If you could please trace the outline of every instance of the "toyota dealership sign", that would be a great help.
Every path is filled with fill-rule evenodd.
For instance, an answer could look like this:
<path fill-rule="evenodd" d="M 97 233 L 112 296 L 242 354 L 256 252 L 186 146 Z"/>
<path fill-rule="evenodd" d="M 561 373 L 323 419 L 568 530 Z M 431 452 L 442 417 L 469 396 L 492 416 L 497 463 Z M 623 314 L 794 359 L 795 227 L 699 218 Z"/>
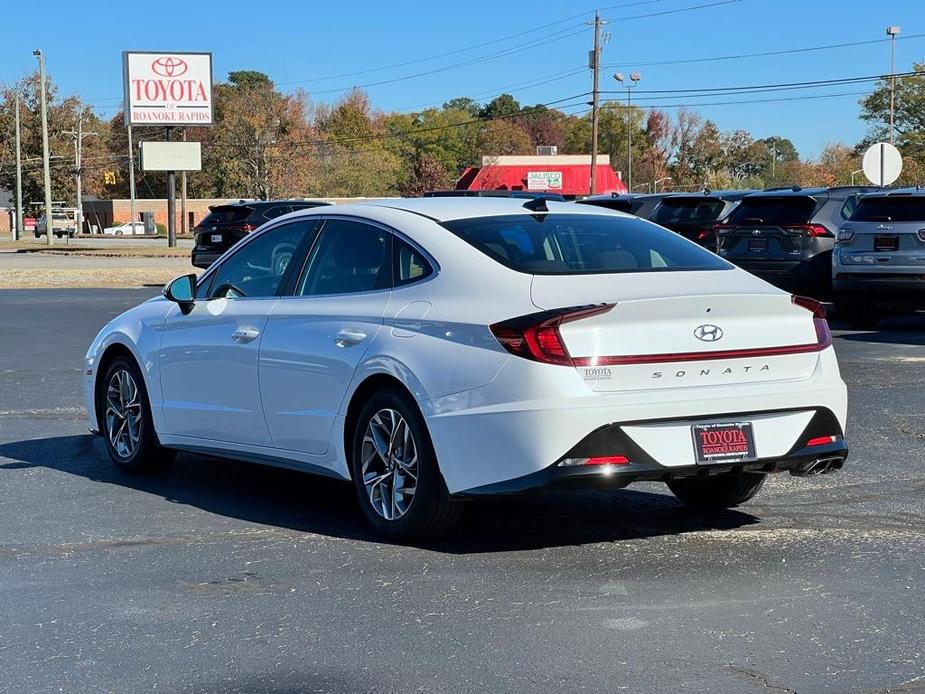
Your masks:
<path fill-rule="evenodd" d="M 212 78 L 212 55 L 208 53 L 123 52 L 125 86 L 125 121 L 130 126 L 170 126 L 211 125 L 213 121 Z"/>

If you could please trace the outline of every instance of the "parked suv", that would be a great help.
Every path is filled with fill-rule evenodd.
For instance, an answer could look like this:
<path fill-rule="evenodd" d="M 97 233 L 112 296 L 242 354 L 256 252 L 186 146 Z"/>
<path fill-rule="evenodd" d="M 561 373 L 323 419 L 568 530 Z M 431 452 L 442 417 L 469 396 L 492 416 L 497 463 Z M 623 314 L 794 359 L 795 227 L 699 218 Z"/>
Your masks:
<path fill-rule="evenodd" d="M 648 220 L 652 212 L 662 200 L 674 194 L 670 193 L 646 194 L 627 193 L 625 194 L 607 194 L 590 196 L 576 201 L 577 203 L 602 207 L 628 213 Z"/>
<path fill-rule="evenodd" d="M 662 200 L 648 219 L 713 251 L 716 251 L 716 225 L 724 222 L 746 194 L 756 191 L 715 191 L 705 190 L 699 193 L 681 193 L 672 195 Z"/>
<path fill-rule="evenodd" d="M 195 240 L 192 252 L 192 265 L 205 269 L 229 248 L 245 236 L 270 220 L 291 212 L 329 204 L 318 200 L 294 199 L 293 200 L 247 201 L 211 206 L 210 213 L 199 222 L 193 229 Z"/>
<path fill-rule="evenodd" d="M 795 186 L 791 189 L 764 191 L 744 196 L 725 224 L 717 226 L 717 242 L 719 255 L 782 289 L 823 299 L 830 298 L 832 287 L 832 256 L 836 232 L 855 210 L 861 195 L 874 189 L 869 187 L 802 188 Z"/>
<path fill-rule="evenodd" d="M 872 193 L 862 197 L 856 210 L 838 232 L 833 260 L 834 299 L 838 315 L 856 328 L 875 328 L 886 308 L 925 309 L 925 189 L 913 188 Z"/>

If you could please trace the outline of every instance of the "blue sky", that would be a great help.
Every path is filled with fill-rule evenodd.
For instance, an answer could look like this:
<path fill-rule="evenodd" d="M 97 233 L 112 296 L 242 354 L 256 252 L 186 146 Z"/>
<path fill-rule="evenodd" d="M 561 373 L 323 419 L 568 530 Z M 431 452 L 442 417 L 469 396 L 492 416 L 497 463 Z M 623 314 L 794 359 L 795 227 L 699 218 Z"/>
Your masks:
<path fill-rule="evenodd" d="M 265 0 L 260 3 L 160 0 L 155 3 L 44 1 L 40 10 L 54 20 L 42 27 L 35 3 L 15 2 L 4 8 L 3 50 L 0 54 L 0 81 L 9 82 L 34 69 L 33 49 L 40 46 L 46 53 L 49 73 L 66 93 L 78 93 L 106 115 L 115 113 L 121 101 L 121 51 L 125 49 L 213 51 L 216 79 L 237 68 L 266 71 L 283 89 L 305 88 L 315 101 L 332 101 L 349 86 L 393 80 L 366 88 L 375 106 L 387 110 L 414 110 L 458 96 L 486 97 L 508 90 L 525 105 L 560 100 L 590 90 L 590 72 L 585 68 L 592 35 L 583 22 L 592 19 L 595 4 L 581 0 L 554 3 L 470 2 L 288 2 Z M 925 61 L 925 1 L 916 0 L 737 0 L 710 7 L 641 18 L 636 16 L 676 11 L 723 0 L 599 0 L 611 36 L 602 56 L 605 63 L 621 65 L 603 71 L 603 89 L 614 89 L 613 71 L 638 69 L 644 75 L 634 100 L 644 104 L 686 104 L 724 129 L 747 128 L 757 137 L 779 135 L 791 138 L 803 156 L 815 156 L 827 141 L 857 142 L 866 130 L 858 118 L 857 93 L 870 89 L 867 83 L 756 95 L 698 98 L 687 95 L 643 94 L 643 90 L 669 90 L 784 83 L 874 75 L 889 72 L 889 43 L 767 57 L 679 64 L 645 65 L 649 63 L 775 51 L 883 39 L 887 24 L 900 24 L 903 36 L 924 35 L 897 41 L 897 71 L 909 70 L 913 61 Z M 703 103 L 844 94 L 810 100 L 699 106 Z M 584 97 L 560 102 L 567 112 L 581 112 Z"/>

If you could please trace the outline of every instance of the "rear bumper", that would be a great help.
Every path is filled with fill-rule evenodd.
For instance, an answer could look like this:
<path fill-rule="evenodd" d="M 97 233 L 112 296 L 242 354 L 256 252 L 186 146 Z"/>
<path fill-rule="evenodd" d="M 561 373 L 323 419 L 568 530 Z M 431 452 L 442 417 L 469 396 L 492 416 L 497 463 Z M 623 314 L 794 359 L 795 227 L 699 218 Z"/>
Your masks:
<path fill-rule="evenodd" d="M 889 274 L 861 273 L 838 273 L 846 276 L 838 277 L 832 281 L 836 299 L 849 300 L 861 299 L 916 306 L 925 306 L 925 274 L 914 274 L 904 275 L 896 273 Z"/>
<path fill-rule="evenodd" d="M 565 455 L 562 459 L 602 456 L 623 456 L 632 462 L 621 464 L 591 465 L 560 465 L 561 461 L 538 471 L 516 478 L 467 490 L 453 495 L 460 498 L 526 494 L 550 489 L 619 488 L 641 480 L 667 482 L 678 479 L 709 476 L 734 471 L 770 474 L 787 471 L 796 476 L 810 476 L 822 461 L 825 473 L 840 469 L 848 455 L 848 447 L 837 419 L 827 408 L 817 408 L 808 424 L 789 451 L 782 455 L 741 462 L 671 466 L 660 464 L 625 433 L 624 427 L 657 424 L 652 422 L 608 425 L 590 434 Z M 811 446 L 805 445 L 814 437 L 833 435 L 837 438 L 830 444 Z M 788 414 L 784 411 L 728 415 L 733 419 L 757 415 Z"/>

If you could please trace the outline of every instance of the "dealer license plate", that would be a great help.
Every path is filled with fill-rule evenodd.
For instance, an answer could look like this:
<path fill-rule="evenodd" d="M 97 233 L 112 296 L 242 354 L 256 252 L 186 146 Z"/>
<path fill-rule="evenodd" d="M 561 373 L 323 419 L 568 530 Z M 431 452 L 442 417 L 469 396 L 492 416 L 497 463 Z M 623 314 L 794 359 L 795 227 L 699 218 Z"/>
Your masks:
<path fill-rule="evenodd" d="M 222 241 L 222 235 L 220 234 L 215 234 L 211 235 L 211 242 L 214 243 L 221 243 Z"/>
<path fill-rule="evenodd" d="M 692 425 L 692 433 L 695 453 L 698 464 L 710 464 L 752 460 L 756 458 L 752 422 L 732 422 L 697 425 Z"/>

